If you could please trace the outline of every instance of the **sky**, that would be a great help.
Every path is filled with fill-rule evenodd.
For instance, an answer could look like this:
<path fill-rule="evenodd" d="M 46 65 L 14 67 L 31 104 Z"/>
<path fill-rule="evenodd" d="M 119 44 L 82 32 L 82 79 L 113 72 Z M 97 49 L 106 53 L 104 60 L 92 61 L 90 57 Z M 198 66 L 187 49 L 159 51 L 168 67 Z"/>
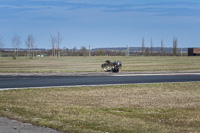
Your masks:
<path fill-rule="evenodd" d="M 17 34 L 21 39 L 21 48 L 26 48 L 25 41 L 28 35 L 33 35 L 36 41 L 37 48 L 51 48 L 50 35 L 56 35 L 58 31 L 62 35 L 63 39 L 60 48 L 74 48 L 72 47 L 80 48 L 83 46 L 87 48 L 91 45 L 91 48 L 116 47 L 139 47 L 142 45 L 142 38 L 144 38 L 146 47 L 150 47 L 152 38 L 154 48 L 155 47 L 160 47 L 162 39 L 164 42 L 164 47 L 172 47 L 173 39 L 175 36 L 178 40 L 178 47 L 200 47 L 200 0 L 0 0 L 0 35 L 3 39 L 5 48 L 12 48 L 12 37 Z"/>

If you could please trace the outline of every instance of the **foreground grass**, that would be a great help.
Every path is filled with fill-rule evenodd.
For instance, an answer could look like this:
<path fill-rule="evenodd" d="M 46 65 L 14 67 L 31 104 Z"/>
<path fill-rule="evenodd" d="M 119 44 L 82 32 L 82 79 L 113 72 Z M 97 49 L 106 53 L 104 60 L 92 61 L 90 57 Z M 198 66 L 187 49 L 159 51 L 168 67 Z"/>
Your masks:
<path fill-rule="evenodd" d="M 200 66 L 199 57 L 134 57 L 112 56 L 101 56 L 85 57 L 81 57 L 75 56 L 77 57 L 62 57 L 59 59 L 47 57 L 43 58 L 36 58 L 32 59 L 22 58 L 23 57 L 16 59 L 18 60 L 13 60 L 9 58 L 0 57 L 0 73 L 17 73 L 15 72 L 24 73 L 48 73 L 69 72 L 102 72 L 103 70 L 100 66 L 105 60 L 109 60 L 113 61 L 118 60 L 122 61 L 123 66 L 121 70 L 120 71 L 128 72 L 131 71 L 171 71 L 192 70 L 200 70 Z"/>
<path fill-rule="evenodd" d="M 84 133 L 93 132 L 107 132 L 111 133 L 118 132 L 148 132 L 152 133 L 159 132 L 163 133 L 172 132 L 200 132 L 200 82 L 196 82 L 192 83 L 168 83 L 158 84 L 136 85 L 111 86 L 105 87 L 82 87 L 62 88 L 40 89 L 15 90 L 3 91 L 0 92 L 0 116 L 4 116 L 35 124 L 54 128 L 64 132 L 78 132 Z"/>

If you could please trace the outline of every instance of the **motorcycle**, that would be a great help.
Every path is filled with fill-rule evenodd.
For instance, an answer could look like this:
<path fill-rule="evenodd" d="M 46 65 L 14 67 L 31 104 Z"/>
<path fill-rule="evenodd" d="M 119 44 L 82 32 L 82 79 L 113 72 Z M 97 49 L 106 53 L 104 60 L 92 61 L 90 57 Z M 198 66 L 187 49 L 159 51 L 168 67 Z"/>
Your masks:
<path fill-rule="evenodd" d="M 110 60 L 106 60 L 105 63 L 104 62 L 101 66 L 104 70 L 106 72 L 117 72 L 115 73 L 119 72 L 119 68 L 120 70 L 122 66 L 122 63 L 120 61 L 116 61 L 112 62 Z"/>

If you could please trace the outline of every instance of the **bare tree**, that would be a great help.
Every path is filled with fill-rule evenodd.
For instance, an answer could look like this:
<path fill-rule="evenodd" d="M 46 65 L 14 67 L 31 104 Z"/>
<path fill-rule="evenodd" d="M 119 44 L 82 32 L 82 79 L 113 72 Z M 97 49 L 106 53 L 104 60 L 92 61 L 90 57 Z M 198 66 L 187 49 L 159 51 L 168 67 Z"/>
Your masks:
<path fill-rule="evenodd" d="M 4 47 L 4 43 L 3 38 L 0 34 L 0 48 L 3 48 Z"/>
<path fill-rule="evenodd" d="M 151 37 L 151 49 L 150 47 L 151 53 L 151 57 L 153 54 L 153 41 Z"/>
<path fill-rule="evenodd" d="M 77 50 L 76 46 L 73 46 L 75 47 L 69 50 L 70 54 L 70 56 L 74 56 L 77 55 L 78 48 Z"/>
<path fill-rule="evenodd" d="M 143 37 L 142 40 L 142 54 L 145 55 L 145 41 Z"/>
<path fill-rule="evenodd" d="M 85 57 L 87 55 L 87 51 L 86 47 L 82 46 L 80 50 L 81 54 L 81 55 Z"/>
<path fill-rule="evenodd" d="M 33 48 L 35 48 L 35 37 L 34 39 L 33 34 L 32 36 L 31 34 L 27 36 L 27 41 L 26 39 L 25 43 L 28 49 L 28 55 L 31 60 L 34 56 L 34 52 Z"/>
<path fill-rule="evenodd" d="M 63 39 L 63 38 L 60 32 L 57 32 L 57 40 L 56 38 L 57 42 L 56 40 L 57 44 L 57 57 L 60 58 L 60 45 Z"/>
<path fill-rule="evenodd" d="M 145 50 L 145 55 L 148 56 L 149 56 L 149 50 L 148 46 Z"/>
<path fill-rule="evenodd" d="M 55 46 L 57 41 L 56 36 L 55 35 L 51 35 L 51 39 L 52 51 L 52 56 L 56 56 Z"/>
<path fill-rule="evenodd" d="M 102 48 L 100 49 L 96 52 L 98 56 L 103 56 L 104 54 L 104 50 Z"/>
<path fill-rule="evenodd" d="M 173 56 L 176 56 L 177 54 L 177 46 L 178 42 L 177 38 L 174 37 L 173 42 Z"/>
<path fill-rule="evenodd" d="M 76 52 L 78 50 L 75 45 L 73 49 L 72 48 L 73 52 Z"/>
<path fill-rule="evenodd" d="M 64 47 L 63 48 L 61 51 L 61 55 L 63 56 L 67 55 L 68 48 Z"/>
<path fill-rule="evenodd" d="M 164 42 L 162 38 L 161 43 L 161 52 L 162 56 L 163 56 L 165 52 L 164 47 Z"/>
<path fill-rule="evenodd" d="M 1 56 L 1 48 L 5 47 L 4 46 L 4 43 L 3 38 L 0 34 L 0 58 Z"/>
<path fill-rule="evenodd" d="M 17 56 L 18 58 L 18 50 L 20 47 L 21 41 L 19 36 L 18 35 L 14 35 L 12 39 L 12 46 L 14 47 L 14 51 L 13 56 L 15 60 Z"/>

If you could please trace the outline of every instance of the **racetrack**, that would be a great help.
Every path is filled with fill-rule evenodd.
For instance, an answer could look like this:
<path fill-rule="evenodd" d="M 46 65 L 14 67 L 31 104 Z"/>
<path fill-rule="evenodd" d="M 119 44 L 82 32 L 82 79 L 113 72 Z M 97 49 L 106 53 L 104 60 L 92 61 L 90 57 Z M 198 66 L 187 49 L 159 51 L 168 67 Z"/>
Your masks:
<path fill-rule="evenodd" d="M 51 87 L 58 87 L 77 86 L 81 86 L 102 85 L 109 85 L 128 84 L 132 84 L 153 83 L 174 82 L 189 82 L 200 81 L 200 72 L 152 72 L 150 73 L 93 73 L 65 74 L 15 74 L 13 77 L 13 74 L 7 75 L 2 75 L 1 73 L 0 80 L 0 90 L 4 90 L 18 88 L 32 88 Z"/>

